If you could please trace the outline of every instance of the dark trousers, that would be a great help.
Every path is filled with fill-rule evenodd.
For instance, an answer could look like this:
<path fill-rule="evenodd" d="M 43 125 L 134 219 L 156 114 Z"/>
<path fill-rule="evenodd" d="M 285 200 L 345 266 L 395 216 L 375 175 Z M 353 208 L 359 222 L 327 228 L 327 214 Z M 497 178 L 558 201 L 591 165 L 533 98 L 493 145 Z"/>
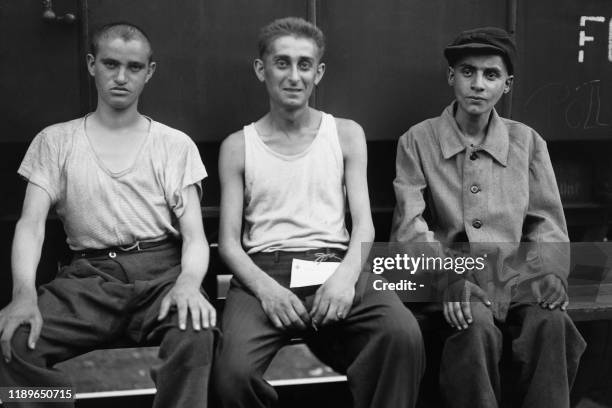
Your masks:
<path fill-rule="evenodd" d="M 2 358 L 0 364 L 0 384 L 7 387 L 28 386 L 44 387 L 71 386 L 70 380 L 60 371 L 52 368 L 55 364 L 127 337 L 136 343 L 161 341 L 159 352 L 161 363 L 150 371 L 158 389 L 153 407 L 207 407 L 208 384 L 213 353 L 213 330 L 194 331 L 189 323 L 186 331 L 178 330 L 177 313 L 173 312 L 163 321 L 157 320 L 162 298 L 172 288 L 180 271 L 180 246 L 173 243 L 166 243 L 153 248 L 132 252 L 111 252 L 94 256 L 77 254 L 69 265 L 63 268 L 54 280 L 40 288 L 38 301 L 43 320 L 42 332 L 34 351 L 26 347 L 30 326 L 21 326 L 12 338 L 12 361 L 7 365 Z M 16 403 L 5 405 L 30 407 L 73 406 L 70 402 L 62 405 L 46 403 L 37 404 L 30 402 L 22 405 Z"/>
<path fill-rule="evenodd" d="M 227 297 L 222 323 L 223 337 L 213 371 L 215 388 L 223 407 L 228 408 L 241 407 L 252 408 L 273 406 L 277 399 L 276 391 L 263 379 L 264 372 L 279 349 L 289 341 L 292 336 L 299 334 L 316 356 L 339 372 L 347 374 L 355 408 L 402 408 L 413 407 L 416 403 L 419 386 L 425 365 L 425 357 L 421 333 L 417 322 L 412 313 L 405 308 L 395 293 L 384 291 L 373 291 L 372 284 L 375 275 L 362 273 L 357 283 L 354 303 L 348 315 L 343 321 L 314 330 L 291 333 L 274 327 L 264 312 L 258 299 L 247 289 L 234 279 Z M 292 258 L 313 260 L 315 256 L 308 253 L 286 253 L 258 254 L 252 258 L 258 266 L 269 274 L 283 286 L 288 287 Z M 296 292 L 309 310 L 317 287 L 309 291 Z"/>
<path fill-rule="evenodd" d="M 536 304 L 512 304 L 508 314 L 508 324 L 519 326 L 518 336 L 512 339 L 512 351 L 514 362 L 519 366 L 517 389 L 519 394 L 517 400 L 522 402 L 522 408 L 570 408 L 569 395 L 578 367 L 580 357 L 586 345 L 569 316 L 560 310 L 545 310 Z M 480 302 L 472 304 L 473 323 L 465 330 L 454 330 L 445 342 L 440 370 L 440 385 L 447 407 L 460 408 L 494 408 L 500 405 L 500 379 L 499 364 L 501 359 L 503 342 L 502 333 L 495 323 L 490 309 Z"/>

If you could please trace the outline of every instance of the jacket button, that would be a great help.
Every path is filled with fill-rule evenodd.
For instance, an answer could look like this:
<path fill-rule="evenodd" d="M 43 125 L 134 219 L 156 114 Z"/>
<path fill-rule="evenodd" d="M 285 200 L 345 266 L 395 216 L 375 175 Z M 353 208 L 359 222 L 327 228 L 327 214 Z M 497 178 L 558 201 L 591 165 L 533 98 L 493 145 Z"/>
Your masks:
<path fill-rule="evenodd" d="M 472 221 L 472 226 L 477 229 L 481 228 L 483 224 L 481 220 L 477 219 Z"/>
<path fill-rule="evenodd" d="M 471 193 L 475 194 L 479 192 L 480 191 L 481 191 L 479 186 L 477 185 L 472 185 L 470 188 Z"/>

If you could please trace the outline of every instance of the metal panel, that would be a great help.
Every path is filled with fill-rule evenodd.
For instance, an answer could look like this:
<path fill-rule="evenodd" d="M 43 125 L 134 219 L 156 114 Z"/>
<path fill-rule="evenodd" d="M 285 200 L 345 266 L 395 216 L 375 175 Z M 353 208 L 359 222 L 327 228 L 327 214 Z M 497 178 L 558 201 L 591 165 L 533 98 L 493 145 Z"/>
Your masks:
<path fill-rule="evenodd" d="M 41 1 L 5 1 L 0 4 L 0 93 L 3 97 L 0 100 L 0 143 L 20 141 L 26 142 L 32 139 L 36 133 L 49 124 L 74 118 L 80 114 L 79 71 L 78 41 L 79 35 L 78 24 L 67 25 L 43 22 Z M 77 11 L 76 0 L 61 0 L 53 3 L 58 14 Z"/>
<path fill-rule="evenodd" d="M 519 120 L 531 125 L 548 140 L 579 140 L 612 138 L 612 3 L 608 0 L 541 0 L 533 1 L 520 0 L 519 5 L 519 15 L 517 31 L 518 45 L 522 51 L 514 98 L 513 115 Z"/>
<path fill-rule="evenodd" d="M 306 0 L 241 0 L 175 1 L 167 0 L 145 1 L 99 0 L 89 2 L 88 16 L 90 26 L 117 20 L 128 20 L 140 25 L 151 37 L 158 66 L 141 99 L 141 111 L 160 121 L 184 131 L 197 141 L 218 141 L 250 121 L 256 120 L 267 111 L 268 103 L 264 88 L 253 75 L 252 62 L 257 53 L 256 36 L 260 27 L 275 18 L 291 15 L 307 18 L 308 4 Z"/>
<path fill-rule="evenodd" d="M 507 0 L 379 0 L 375 2 L 366 0 L 321 0 L 318 4 L 318 22 L 328 37 L 327 70 L 317 95 L 317 101 L 320 107 L 336 115 L 353 119 L 363 125 L 369 140 L 395 140 L 411 126 L 429 117 L 438 116 L 453 97 L 452 92 L 446 82 L 446 62 L 442 53 L 444 47 L 462 30 L 479 26 L 492 25 L 506 27 L 507 18 Z"/>

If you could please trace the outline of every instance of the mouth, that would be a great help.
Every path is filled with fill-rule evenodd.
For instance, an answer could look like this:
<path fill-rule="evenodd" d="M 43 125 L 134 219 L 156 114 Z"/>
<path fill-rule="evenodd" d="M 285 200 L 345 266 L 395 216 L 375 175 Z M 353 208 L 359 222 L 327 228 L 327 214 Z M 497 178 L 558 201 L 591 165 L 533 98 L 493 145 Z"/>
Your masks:
<path fill-rule="evenodd" d="M 486 98 L 472 96 L 468 96 L 466 99 L 469 101 L 474 102 L 485 102 L 486 100 Z"/>
<path fill-rule="evenodd" d="M 298 93 L 302 91 L 301 89 L 297 88 L 283 88 L 283 91 L 291 93 Z"/>
<path fill-rule="evenodd" d="M 123 95 L 130 93 L 130 91 L 129 90 L 125 88 L 115 87 L 116 88 L 111 88 L 110 90 L 112 94 Z"/>

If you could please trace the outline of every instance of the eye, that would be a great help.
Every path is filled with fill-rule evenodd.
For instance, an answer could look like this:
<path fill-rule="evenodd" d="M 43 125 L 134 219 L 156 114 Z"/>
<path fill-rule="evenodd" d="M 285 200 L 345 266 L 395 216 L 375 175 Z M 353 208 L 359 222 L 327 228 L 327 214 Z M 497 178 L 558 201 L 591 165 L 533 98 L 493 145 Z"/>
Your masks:
<path fill-rule="evenodd" d="M 461 69 L 461 74 L 466 77 L 470 77 L 473 73 L 473 71 L 472 69 L 468 67 L 465 67 Z"/>
<path fill-rule="evenodd" d="M 491 71 L 486 73 L 486 78 L 490 80 L 494 80 L 498 78 L 499 76 L 499 74 L 498 73 L 494 71 Z"/>
<path fill-rule="evenodd" d="M 145 67 L 139 64 L 134 64 L 129 66 L 130 71 L 136 73 L 141 71 L 141 70 Z"/>
<path fill-rule="evenodd" d="M 112 69 L 116 67 L 117 67 L 117 63 L 114 61 L 104 61 L 103 63 L 105 67 L 110 68 L 108 69 Z"/>
<path fill-rule="evenodd" d="M 302 70 L 306 71 L 312 68 L 312 63 L 308 61 L 303 61 L 299 63 L 299 67 L 301 71 Z"/>
<path fill-rule="evenodd" d="M 279 68 L 285 68 L 289 65 L 288 64 L 285 60 L 277 60 L 275 63 L 275 65 Z"/>

